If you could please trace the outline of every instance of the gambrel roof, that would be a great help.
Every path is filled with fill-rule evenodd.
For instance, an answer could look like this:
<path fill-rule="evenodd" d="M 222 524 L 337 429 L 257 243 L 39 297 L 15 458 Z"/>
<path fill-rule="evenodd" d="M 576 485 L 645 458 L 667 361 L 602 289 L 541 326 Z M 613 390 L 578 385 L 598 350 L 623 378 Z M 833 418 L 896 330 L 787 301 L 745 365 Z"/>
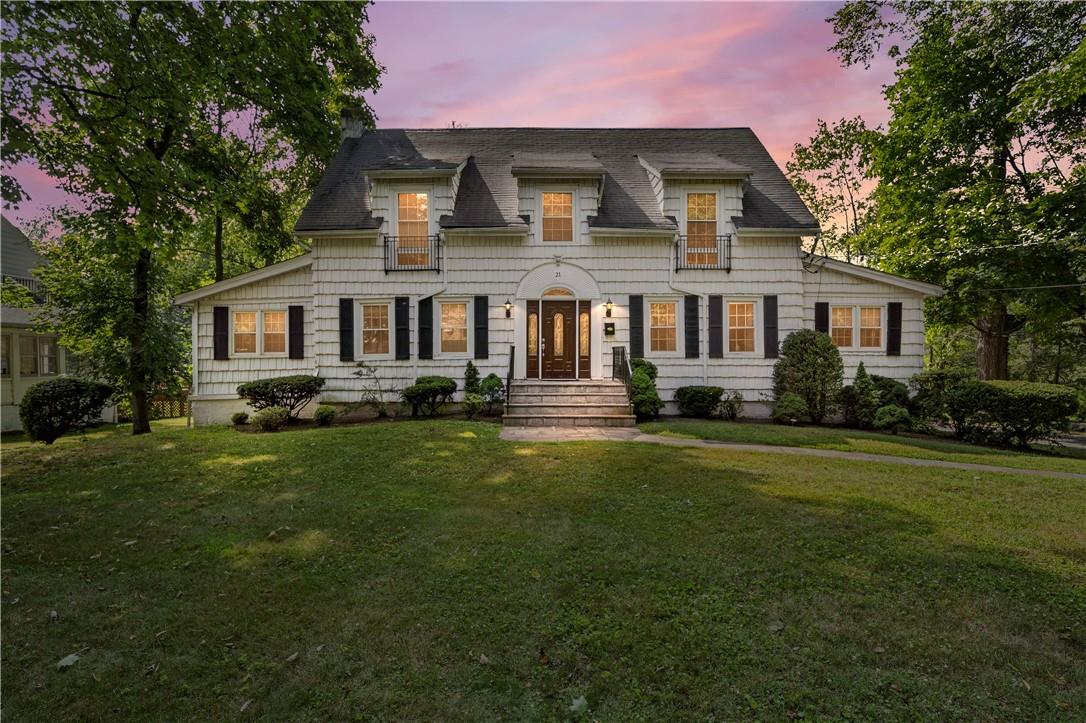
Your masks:
<path fill-rule="evenodd" d="M 422 177 L 451 176 L 460 171 L 453 213 L 438 220 L 441 228 L 523 228 L 526 220 L 518 215 L 518 179 L 524 172 L 568 169 L 572 175 L 602 174 L 602 192 L 598 215 L 588 219 L 592 228 L 675 231 L 675 221 L 664 216 L 644 163 L 659 169 L 664 177 L 682 174 L 707 177 L 716 173 L 747 178 L 742 217 L 735 220 L 738 228 L 792 229 L 809 233 L 819 225 L 753 131 L 748 128 L 694 129 L 558 129 L 536 128 L 457 128 L 434 130 L 383 129 L 345 138 L 294 228 L 297 232 L 371 230 L 379 228 L 383 219 L 373 217 L 369 196 L 370 177 L 412 175 Z"/>

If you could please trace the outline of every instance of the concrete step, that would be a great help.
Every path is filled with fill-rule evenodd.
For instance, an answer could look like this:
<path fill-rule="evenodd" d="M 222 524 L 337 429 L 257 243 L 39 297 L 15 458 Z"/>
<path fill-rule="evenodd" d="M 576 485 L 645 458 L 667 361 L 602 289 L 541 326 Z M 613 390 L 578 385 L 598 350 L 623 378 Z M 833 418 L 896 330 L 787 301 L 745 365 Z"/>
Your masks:
<path fill-rule="evenodd" d="M 605 404 L 585 403 L 511 403 L 507 409 L 507 413 L 513 415 L 529 415 L 533 414 L 543 416 L 572 415 L 626 415 L 630 413 L 630 404 L 624 401 L 619 403 Z"/>
<path fill-rule="evenodd" d="M 592 414 L 545 416 L 533 414 L 524 415 L 520 414 L 506 414 L 503 418 L 503 423 L 508 426 L 519 427 L 565 427 L 588 426 L 635 427 L 635 417 L 631 414 L 616 415 Z"/>
<path fill-rule="evenodd" d="M 609 380 L 552 381 L 515 381 L 511 384 L 510 393 L 529 393 L 533 394 L 550 393 L 576 393 L 580 394 L 600 392 L 626 391 L 622 383 Z"/>
<path fill-rule="evenodd" d="M 509 396 L 509 404 L 556 403 L 627 404 L 627 395 L 623 389 L 615 390 L 584 392 L 553 392 L 531 393 L 514 390 Z"/>

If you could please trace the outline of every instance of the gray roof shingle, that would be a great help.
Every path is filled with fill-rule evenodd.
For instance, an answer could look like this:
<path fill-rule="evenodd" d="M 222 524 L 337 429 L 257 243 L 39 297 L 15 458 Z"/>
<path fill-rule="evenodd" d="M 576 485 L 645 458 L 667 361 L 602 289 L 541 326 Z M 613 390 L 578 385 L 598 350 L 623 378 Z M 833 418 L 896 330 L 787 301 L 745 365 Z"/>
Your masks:
<path fill-rule="evenodd" d="M 592 227 L 636 229 L 675 229 L 674 221 L 663 216 L 640 157 L 666 165 L 669 170 L 751 172 L 740 228 L 814 228 L 818 224 L 751 128 L 698 129 L 558 129 L 536 128 L 460 128 L 434 130 L 377 130 L 344 139 L 294 228 L 299 231 L 378 229 L 382 219 L 373 217 L 369 201 L 367 173 L 402 170 L 444 174 L 464 163 L 453 214 L 439 219 L 444 228 L 523 227 L 526 220 L 518 215 L 517 179 L 513 174 L 513 166 L 562 167 L 602 170 L 603 192 L 598 215 L 589 220 Z"/>

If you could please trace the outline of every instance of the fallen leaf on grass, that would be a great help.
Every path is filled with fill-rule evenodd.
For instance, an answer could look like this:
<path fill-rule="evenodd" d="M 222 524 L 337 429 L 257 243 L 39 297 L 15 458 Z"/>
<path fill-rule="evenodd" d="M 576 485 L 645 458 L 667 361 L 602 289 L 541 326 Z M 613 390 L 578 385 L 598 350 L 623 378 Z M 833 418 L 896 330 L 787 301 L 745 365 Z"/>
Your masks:
<path fill-rule="evenodd" d="M 239 712 L 244 712 L 249 706 L 252 702 L 252 698 L 248 700 L 244 701 L 242 705 L 240 707 Z"/>
<path fill-rule="evenodd" d="M 287 663 L 291 663 L 295 661 L 299 656 L 299 652 L 296 651 L 285 659 Z"/>
<path fill-rule="evenodd" d="M 573 700 L 569 709 L 571 713 L 581 713 L 587 710 L 588 704 L 587 699 L 583 695 L 573 699 Z"/>
<path fill-rule="evenodd" d="M 74 665 L 80 658 L 80 657 L 77 653 L 73 653 L 60 660 L 56 667 L 59 669 L 65 669 L 70 667 Z"/>
<path fill-rule="evenodd" d="M 480 654 L 479 659 L 479 663 L 483 665 L 488 665 L 490 662 L 489 658 L 484 654 Z"/>

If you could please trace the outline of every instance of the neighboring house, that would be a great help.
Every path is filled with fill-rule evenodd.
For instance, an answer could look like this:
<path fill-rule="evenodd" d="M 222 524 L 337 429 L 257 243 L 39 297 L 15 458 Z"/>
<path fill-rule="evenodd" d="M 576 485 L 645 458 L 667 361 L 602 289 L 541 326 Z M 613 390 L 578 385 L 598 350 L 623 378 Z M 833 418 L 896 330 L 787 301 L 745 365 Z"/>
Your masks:
<path fill-rule="evenodd" d="M 364 131 L 347 121 L 341 146 L 295 226 L 296 234 L 313 244 L 308 254 L 181 295 L 175 300 L 193 309 L 193 412 L 197 423 L 222 422 L 243 405 L 234 392 L 240 382 L 289 373 L 316 373 L 328 379 L 321 401 L 346 404 L 360 399 L 361 381 L 351 374 L 361 359 L 378 368 L 385 389 L 401 390 L 422 374 L 442 374 L 462 381 L 465 363 L 516 380 L 520 403 L 506 422 L 550 424 L 567 414 L 579 415 L 572 423 L 628 423 L 628 408 L 588 410 L 576 406 L 597 392 L 614 394 L 613 365 L 623 352 L 656 363 L 660 395 L 674 412 L 673 392 L 682 385 L 711 384 L 742 392 L 747 416 L 766 415 L 778 343 L 793 329 L 816 328 L 828 332 L 841 349 L 849 379 L 862 359 L 870 372 L 904 380 L 922 369 L 924 346 L 922 303 L 940 288 L 830 259 L 805 257 L 800 238 L 819 232 L 817 223 L 751 129 L 473 129 Z"/>

